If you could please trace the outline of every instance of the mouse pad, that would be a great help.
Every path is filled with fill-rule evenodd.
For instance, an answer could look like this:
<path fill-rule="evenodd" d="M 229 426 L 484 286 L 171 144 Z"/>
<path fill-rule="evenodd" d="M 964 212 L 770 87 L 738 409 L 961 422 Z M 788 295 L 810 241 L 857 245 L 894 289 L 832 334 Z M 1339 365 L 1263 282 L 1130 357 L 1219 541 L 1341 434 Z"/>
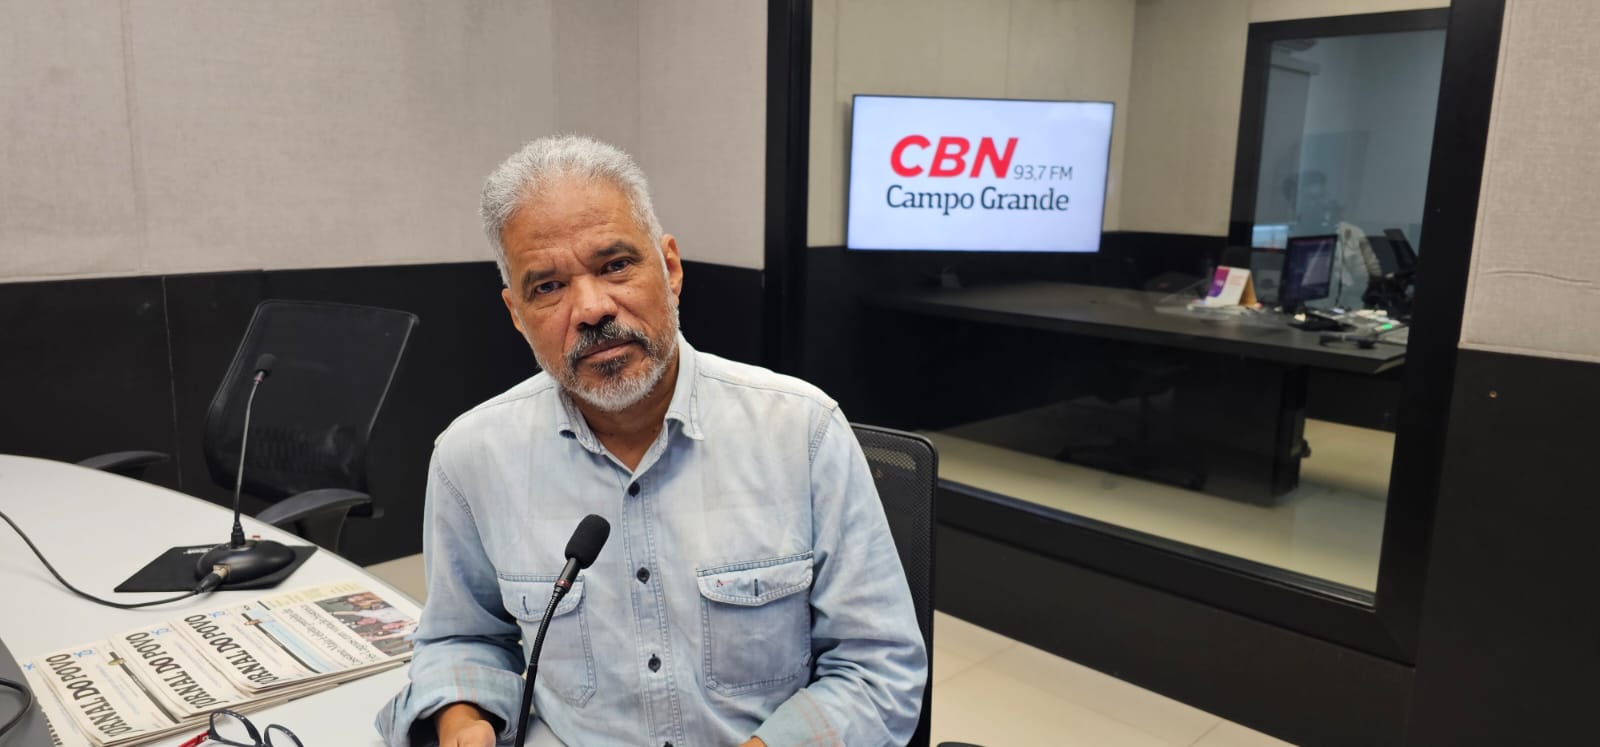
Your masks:
<path fill-rule="evenodd" d="M 115 588 L 115 592 L 184 592 L 192 590 L 196 586 L 195 567 L 200 556 L 216 544 L 176 547 L 168 550 L 134 574 Z M 316 546 L 290 546 L 294 554 L 294 562 L 279 572 L 241 584 L 223 583 L 221 590 L 271 588 L 283 582 L 317 550 Z"/>

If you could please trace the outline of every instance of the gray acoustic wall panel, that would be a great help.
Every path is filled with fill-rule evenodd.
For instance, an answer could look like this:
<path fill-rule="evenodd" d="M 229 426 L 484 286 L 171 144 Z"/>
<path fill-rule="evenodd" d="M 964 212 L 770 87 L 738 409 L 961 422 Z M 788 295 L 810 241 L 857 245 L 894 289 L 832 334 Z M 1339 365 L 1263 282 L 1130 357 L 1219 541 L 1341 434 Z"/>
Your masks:
<path fill-rule="evenodd" d="M 1507 9 L 1479 210 L 1479 222 L 1461 343 L 1464 348 L 1600 362 L 1600 253 L 1589 241 L 1596 225 L 1592 200 L 1600 193 L 1600 151 L 1594 147 L 1595 118 L 1600 115 L 1600 87 L 1595 84 L 1594 70 L 1600 66 L 1600 48 L 1594 44 L 1593 31 L 1600 26 L 1600 5 L 1588 0 L 1510 0 Z M 1460 248 L 1425 245 L 1423 253 L 1456 251 Z"/>
<path fill-rule="evenodd" d="M 220 3 L 195 0 L 116 2 L 0 0 L 0 215 L 0 282 L 76 277 L 455 262 L 490 258 L 476 212 L 483 178 L 499 161 L 530 139 L 560 131 L 589 133 L 632 151 L 651 176 L 663 222 L 680 237 L 685 259 L 750 268 L 763 266 L 766 8 L 762 3 L 535 0 L 459 3 L 324 2 Z"/>
<path fill-rule="evenodd" d="M 558 103 L 558 128 L 564 132 L 582 132 L 632 150 L 636 149 L 642 124 L 639 91 L 641 31 L 639 0 L 594 0 L 589 2 L 559 2 L 555 4 L 556 50 L 556 94 Z"/>
<path fill-rule="evenodd" d="M 125 87 L 123 17 L 118 3 L 89 0 L 46 1 L 0 0 L 0 111 L 0 278 L 24 276 L 43 278 L 91 273 L 128 275 L 141 269 L 141 221 L 137 202 Z"/>
<path fill-rule="evenodd" d="M 676 0 L 670 3 L 642 2 L 638 81 L 640 126 L 637 157 L 653 182 L 656 207 L 667 230 L 676 234 L 685 259 L 758 269 L 764 266 L 765 153 L 766 149 L 766 4 L 717 0 Z"/>
<path fill-rule="evenodd" d="M 153 2 L 130 4 L 129 30 L 137 145 L 144 175 L 149 240 L 148 271 L 163 273 L 248 267 L 278 268 L 391 264 L 480 259 L 486 250 L 475 214 L 477 193 L 488 167 L 521 138 L 554 130 L 553 54 L 549 3 L 336 3 L 302 0 L 270 3 Z"/>

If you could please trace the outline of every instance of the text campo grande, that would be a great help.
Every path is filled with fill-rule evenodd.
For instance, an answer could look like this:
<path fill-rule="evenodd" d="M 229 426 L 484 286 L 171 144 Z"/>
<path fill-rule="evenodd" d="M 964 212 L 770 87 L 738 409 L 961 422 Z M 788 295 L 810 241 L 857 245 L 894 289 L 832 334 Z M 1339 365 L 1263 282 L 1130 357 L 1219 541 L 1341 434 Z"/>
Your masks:
<path fill-rule="evenodd" d="M 893 208 L 940 210 L 944 216 L 949 216 L 952 210 L 968 210 L 976 208 L 990 210 L 1067 211 L 1069 202 L 1069 194 L 1058 193 L 1053 186 L 1041 192 L 1004 192 L 993 186 L 984 187 L 980 192 L 923 192 L 906 190 L 901 184 L 892 184 L 886 191 L 886 203 Z"/>

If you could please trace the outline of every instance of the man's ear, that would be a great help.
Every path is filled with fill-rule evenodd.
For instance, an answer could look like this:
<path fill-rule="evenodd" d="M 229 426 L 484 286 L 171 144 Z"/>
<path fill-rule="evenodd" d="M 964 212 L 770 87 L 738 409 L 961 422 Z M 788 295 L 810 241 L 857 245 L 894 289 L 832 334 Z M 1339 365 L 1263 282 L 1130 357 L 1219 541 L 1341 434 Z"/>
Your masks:
<path fill-rule="evenodd" d="M 683 270 L 675 237 L 670 234 L 664 234 L 662 239 L 660 248 L 666 267 L 669 287 L 674 298 L 677 299 L 681 293 L 683 281 Z"/>
<path fill-rule="evenodd" d="M 521 320 L 516 310 L 514 298 L 509 288 L 503 288 L 501 292 L 501 296 L 515 328 L 526 337 L 526 332 L 523 327 Z"/>

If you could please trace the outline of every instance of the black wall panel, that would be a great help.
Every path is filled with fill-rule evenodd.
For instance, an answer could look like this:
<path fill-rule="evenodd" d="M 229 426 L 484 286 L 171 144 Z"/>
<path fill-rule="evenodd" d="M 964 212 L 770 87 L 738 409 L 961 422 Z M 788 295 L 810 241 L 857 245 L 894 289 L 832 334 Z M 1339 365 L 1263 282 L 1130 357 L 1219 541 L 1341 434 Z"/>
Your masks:
<path fill-rule="evenodd" d="M 1186 599 L 1046 557 L 942 524 L 937 535 L 937 598 L 940 609 L 990 629 L 1222 717 L 1306 747 L 1401 744 L 1412 675 L 1412 668 Z"/>
<path fill-rule="evenodd" d="M 763 306 L 763 279 L 761 271 L 724 265 L 685 261 L 684 266 L 684 283 L 680 300 L 680 324 L 686 338 L 698 349 L 743 362 L 762 364 Z"/>
<path fill-rule="evenodd" d="M 1557 745 L 1595 743 L 1592 709 L 1600 694 L 1600 595 L 1595 592 L 1600 563 L 1600 429 L 1600 364 L 1464 351 L 1460 353 L 1420 629 L 1418 668 L 1409 742 L 1416 745 L 1493 744 Z"/>
<path fill-rule="evenodd" d="M 0 452 L 71 461 L 109 452 L 138 449 L 169 451 L 174 440 L 172 393 L 161 277 L 143 277 L 0 285 Z M 147 473 L 153 482 L 178 488 L 176 464 L 155 466 Z"/>

